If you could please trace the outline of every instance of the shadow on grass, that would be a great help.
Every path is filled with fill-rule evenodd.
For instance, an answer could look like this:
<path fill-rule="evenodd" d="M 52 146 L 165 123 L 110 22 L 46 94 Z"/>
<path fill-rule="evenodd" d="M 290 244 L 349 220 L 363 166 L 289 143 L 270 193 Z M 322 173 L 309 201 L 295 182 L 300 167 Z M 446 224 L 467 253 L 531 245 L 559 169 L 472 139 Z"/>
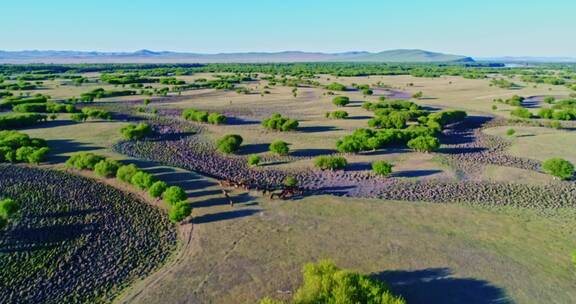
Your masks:
<path fill-rule="evenodd" d="M 235 117 L 231 116 L 227 117 L 225 124 L 228 125 L 253 125 L 260 124 L 260 121 L 256 120 L 252 120 Z"/>
<path fill-rule="evenodd" d="M 423 303 L 448 304 L 455 303 L 478 304 L 498 304 L 513 303 L 506 295 L 504 290 L 489 283 L 490 282 L 472 278 L 461 278 L 453 277 L 451 271 L 446 268 L 431 268 L 422 270 L 408 271 L 386 271 L 374 274 L 372 276 L 387 283 L 393 292 L 403 296 L 407 302 L 412 304 Z"/>
<path fill-rule="evenodd" d="M 245 155 L 261 153 L 267 152 L 269 149 L 269 145 L 271 144 L 265 143 L 261 143 L 259 144 L 247 144 L 242 146 L 240 150 L 237 154 L 240 155 Z"/>
<path fill-rule="evenodd" d="M 223 197 L 216 197 L 218 198 L 213 198 L 198 202 L 193 203 L 190 205 L 194 208 L 200 208 L 227 205 L 229 204 L 229 200 Z M 241 194 L 230 197 L 233 202 L 240 205 L 251 202 L 255 199 L 247 193 L 243 193 Z M 217 192 L 221 193 L 220 191 Z"/>
<path fill-rule="evenodd" d="M 41 227 L 18 227 L 2 234 L 0 240 L 0 252 L 8 253 L 9 252 L 28 252 L 37 250 L 53 248 L 62 245 L 62 243 L 71 241 L 85 234 L 93 233 L 97 231 L 97 226 L 94 224 L 59 224 Z"/>
<path fill-rule="evenodd" d="M 298 157 L 315 157 L 315 156 L 331 154 L 336 153 L 336 150 L 330 149 L 300 149 L 296 150 L 292 151 L 294 152 L 290 152 L 290 155 Z"/>
<path fill-rule="evenodd" d="M 306 127 L 300 127 L 299 126 L 298 131 L 305 133 L 313 133 L 326 132 L 340 130 L 340 129 L 333 126 L 310 126 Z"/>
<path fill-rule="evenodd" d="M 65 154 L 75 152 L 84 152 L 101 149 L 103 147 L 89 145 L 89 144 L 82 143 L 71 140 L 60 140 L 46 140 L 50 150 L 48 158 L 48 163 L 53 164 L 61 163 L 65 162 L 68 158 Z"/>
<path fill-rule="evenodd" d="M 250 216 L 262 211 L 259 209 L 240 209 L 242 210 L 237 210 L 221 212 L 203 215 L 195 217 L 191 220 L 191 223 L 196 224 L 201 224 L 233 219 Z"/>
<path fill-rule="evenodd" d="M 403 170 L 405 171 L 400 171 L 392 173 L 390 177 L 404 177 L 408 178 L 421 177 L 433 175 L 442 172 L 442 170 Z"/>

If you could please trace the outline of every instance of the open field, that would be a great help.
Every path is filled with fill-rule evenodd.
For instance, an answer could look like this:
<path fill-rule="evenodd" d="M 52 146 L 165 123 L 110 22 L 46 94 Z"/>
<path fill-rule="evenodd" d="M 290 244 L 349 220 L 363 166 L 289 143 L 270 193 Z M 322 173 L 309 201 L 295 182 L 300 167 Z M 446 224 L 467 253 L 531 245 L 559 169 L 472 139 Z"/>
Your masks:
<path fill-rule="evenodd" d="M 453 76 L 419 77 L 405 73 L 401 75 L 335 76 L 336 72 L 353 71 L 352 67 L 303 65 L 311 74 L 279 65 L 290 72 L 271 74 L 268 65 L 208 66 L 216 73 L 197 68 L 137 68 L 131 73 L 109 66 L 124 84 L 107 84 L 103 72 L 76 72 L 88 81 L 80 85 L 62 85 L 70 80 L 45 80 L 39 89 L 14 91 L 15 95 L 49 94 L 53 102 L 77 107 L 48 121 L 17 128 L 19 132 L 45 140 L 50 152 L 38 166 L 59 171 L 47 182 L 55 185 L 57 176 L 70 176 L 65 183 L 40 195 L 46 182 L 29 178 L 20 186 L 12 176 L 28 170 L 24 165 L 0 165 L 0 184 L 5 178 L 13 185 L 0 191 L 23 202 L 24 211 L 8 225 L 6 236 L 33 221 L 35 212 L 44 212 L 43 200 L 57 208 L 75 203 L 76 196 L 58 196 L 58 191 L 83 193 L 86 184 L 97 189 L 77 208 L 102 207 L 114 225 L 87 234 L 103 239 L 95 249 L 115 253 L 107 244 L 114 244 L 123 254 L 135 249 L 151 254 L 118 255 L 119 268 L 129 264 L 132 272 L 117 280 L 105 281 L 91 295 L 71 278 L 66 288 L 40 290 L 30 297 L 39 301 L 52 292 L 55 299 L 70 300 L 58 290 L 69 291 L 75 302 L 160 303 L 255 303 L 264 296 L 287 300 L 302 282 L 300 270 L 305 263 L 331 257 L 340 267 L 368 274 L 389 284 L 393 292 L 401 295 L 410 303 L 575 303 L 575 271 L 570 259 L 576 247 L 575 223 L 576 185 L 573 178 L 561 181 L 544 172 L 542 162 L 555 156 L 576 163 L 576 137 L 570 121 L 562 121 L 564 129 L 542 127 L 552 120 L 540 118 L 511 120 L 510 111 L 518 107 L 492 100 L 520 95 L 529 98 L 523 104 L 535 116 L 541 108 L 553 108 L 541 101 L 548 95 L 567 100 L 572 91 L 566 86 L 523 82 L 511 69 L 497 75 L 498 68 L 456 67 L 460 74 L 479 73 L 478 79 L 468 79 L 437 66 L 426 66 Z M 125 164 L 135 164 L 152 178 L 183 189 L 186 199 L 173 203 L 149 195 L 150 184 L 139 189 L 135 182 L 97 176 L 92 170 L 67 169 L 63 163 L 76 152 L 91 152 Z M 376 134 L 387 130 L 401 133 L 420 127 L 440 143 L 434 149 L 418 151 L 403 140 L 357 151 L 339 151 L 338 141 L 360 129 L 369 129 Z M 388 116 L 362 105 L 366 101 L 385 106 L 399 100 L 414 107 L 390 112 L 415 111 L 418 115 L 396 128 L 369 128 L 369 120 Z M 35 253 L 42 264 L 58 250 L 74 257 L 75 245 L 93 245 L 84 234 Z M 264 128 L 261 123 L 275 112 L 298 121 L 298 129 L 281 132 Z M 181 112 L 189 109 L 221 113 L 227 118 L 220 125 L 184 119 Z M 135 95 L 104 97 L 82 102 L 69 100 L 99 87 L 109 94 L 123 90 L 135 90 Z M 314 165 L 317 156 L 340 156 L 348 161 L 342 170 L 321 170 Z M 430 116 L 454 110 L 466 110 L 466 116 L 433 129 Z M 218 151 L 218 140 L 228 134 L 238 134 L 244 140 L 238 149 L 228 154 Z M 141 137 L 129 137 L 120 129 L 143 123 L 150 129 Z M 393 171 L 386 177 L 377 175 L 371 168 L 376 161 L 390 162 Z M 268 149 L 275 139 L 289 143 L 288 155 L 277 155 Z M 192 207 L 192 214 L 174 221 L 172 212 L 177 203 Z M 491 85 L 492 78 L 506 78 L 520 86 L 510 90 Z M 10 261 L 11 267 L 0 275 L 7 281 L 11 270 L 19 267 L 10 254 L 0 253 L 0 261 Z M 84 109 L 103 111 L 104 115 L 73 120 Z M 351 103 L 339 108 L 331 102 L 335 96 L 348 96 Z M 52 276 L 40 273 L 37 279 L 47 286 L 56 286 Z M 18 289 L 12 286 L 10 296 L 0 295 L 0 302 L 13 303 Z M 326 112 L 347 111 L 347 119 L 326 118 Z M 92 281 L 109 273 L 102 267 L 88 273 Z M 35 198 L 29 201 L 18 189 L 25 186 L 34 190 Z M 88 214 L 71 218 L 93 224 L 99 217 Z M 134 232 L 135 243 L 127 242 L 118 231 Z M 262 160 L 257 166 L 248 166 L 247 158 L 257 154 Z M 344 91 L 326 89 L 333 81 L 347 86 Z M 25 270 L 17 280 L 29 288 L 25 277 L 33 272 Z M 2 116 L 13 115 L 18 108 L 3 107 Z M 97 196 L 99 191 L 113 194 L 111 200 Z M 288 176 L 296 178 L 296 186 L 285 185 Z M 370 85 L 371 95 L 357 85 Z M 18 84 L 14 75 L 4 82 Z M 91 264 L 90 253 L 84 253 L 86 263 Z M 129 209 L 116 206 L 125 201 Z M 126 230 L 117 229 L 126 220 Z"/>

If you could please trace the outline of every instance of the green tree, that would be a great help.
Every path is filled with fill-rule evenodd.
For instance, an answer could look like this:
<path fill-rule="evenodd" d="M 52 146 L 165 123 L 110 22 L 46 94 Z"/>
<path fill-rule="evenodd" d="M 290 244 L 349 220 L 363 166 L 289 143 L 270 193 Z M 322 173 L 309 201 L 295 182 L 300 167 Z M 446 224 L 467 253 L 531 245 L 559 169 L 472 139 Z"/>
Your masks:
<path fill-rule="evenodd" d="M 192 209 L 191 205 L 185 202 L 180 201 L 180 202 L 175 203 L 170 209 L 169 213 L 169 217 L 171 221 L 176 223 L 181 221 L 188 217 L 191 213 Z"/>
<path fill-rule="evenodd" d="M 415 138 L 414 138 L 409 141 L 408 140 L 407 146 L 412 149 L 421 152 L 430 152 L 435 150 L 439 148 L 440 144 L 439 140 L 435 137 L 431 136 L 419 136 Z"/>
<path fill-rule="evenodd" d="M 372 163 L 372 171 L 378 175 L 385 176 L 389 176 L 392 172 L 393 165 L 387 162 L 382 160 L 383 161 L 376 161 Z"/>
<path fill-rule="evenodd" d="M 291 176 L 286 176 L 283 181 L 283 185 L 288 188 L 293 188 L 297 186 L 298 182 L 298 181 L 295 177 Z"/>
<path fill-rule="evenodd" d="M 110 177 L 115 177 L 118 169 L 121 165 L 120 163 L 114 160 L 106 159 L 99 161 L 94 167 L 94 170 L 96 174 L 100 176 L 109 178 Z"/>
<path fill-rule="evenodd" d="M 223 137 L 217 141 L 217 148 L 220 152 L 228 154 L 238 151 L 243 141 L 243 139 L 240 135 L 234 134 L 228 134 Z"/>
<path fill-rule="evenodd" d="M 171 205 L 175 205 L 176 203 L 185 201 L 187 198 L 186 192 L 180 187 L 178 186 L 170 186 L 163 192 L 162 197 L 167 203 Z"/>
<path fill-rule="evenodd" d="M 324 156 L 319 156 L 314 159 L 314 165 L 318 168 L 322 169 L 323 170 L 340 170 L 345 168 L 347 164 L 347 160 L 343 157 L 335 156 L 328 156 L 322 155 Z"/>
<path fill-rule="evenodd" d="M 256 166 L 260 163 L 261 159 L 260 156 L 253 154 L 249 156 L 247 160 L 249 166 Z"/>
<path fill-rule="evenodd" d="M 140 172 L 140 169 L 134 164 L 130 164 L 128 165 L 124 165 L 120 167 L 117 169 L 116 178 L 117 178 L 122 181 L 128 183 L 130 183 L 133 176 L 138 172 Z"/>
<path fill-rule="evenodd" d="M 517 132 L 513 129 L 511 128 L 507 130 L 506 133 L 508 136 L 512 136 Z"/>
<path fill-rule="evenodd" d="M 155 181 L 154 176 L 149 173 L 141 171 L 140 171 L 136 173 L 135 173 L 130 180 L 131 184 L 142 190 L 145 190 L 150 188 Z"/>
<path fill-rule="evenodd" d="M 332 103 L 337 106 L 346 106 L 350 101 L 349 97 L 345 96 L 337 96 L 333 98 Z"/>
<path fill-rule="evenodd" d="M 17 213 L 20 207 L 19 203 L 16 201 L 10 198 L 7 198 L 0 200 L 0 217 L 2 217 L 6 219 L 13 217 L 15 213 Z"/>
<path fill-rule="evenodd" d="M 154 198 L 159 198 L 168 187 L 167 183 L 163 181 L 155 181 L 150 187 L 148 191 L 149 195 Z"/>
<path fill-rule="evenodd" d="M 270 151 L 279 155 L 288 155 L 289 151 L 289 144 L 285 142 L 280 140 L 276 140 L 269 145 L 269 149 Z"/>
<path fill-rule="evenodd" d="M 545 172 L 549 174 L 559 178 L 563 180 L 567 180 L 571 178 L 574 174 L 574 165 L 570 162 L 564 159 L 558 158 L 552 158 L 545 161 L 542 166 Z"/>

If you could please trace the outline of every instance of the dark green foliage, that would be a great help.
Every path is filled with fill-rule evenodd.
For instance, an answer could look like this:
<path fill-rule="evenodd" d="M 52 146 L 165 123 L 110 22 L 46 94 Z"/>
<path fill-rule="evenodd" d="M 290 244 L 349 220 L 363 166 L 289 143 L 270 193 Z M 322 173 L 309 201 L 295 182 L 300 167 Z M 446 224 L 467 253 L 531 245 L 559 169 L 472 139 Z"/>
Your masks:
<path fill-rule="evenodd" d="M 330 84 L 325 87 L 327 90 L 336 91 L 346 91 L 346 86 L 342 84 L 334 82 Z"/>
<path fill-rule="evenodd" d="M 297 186 L 298 182 L 298 181 L 295 177 L 291 176 L 286 176 L 283 181 L 283 185 L 287 188 L 293 188 Z"/>
<path fill-rule="evenodd" d="M 77 152 L 72 155 L 65 163 L 67 167 L 71 167 L 76 169 L 83 170 L 85 169 L 94 170 L 96 164 L 105 159 L 105 157 L 88 152 Z"/>
<path fill-rule="evenodd" d="M 21 104 L 13 106 L 13 111 L 15 112 L 28 113 L 32 112 L 41 113 L 72 113 L 76 111 L 76 109 L 73 105 L 69 105 L 50 102 L 46 103 L 29 103 Z"/>
<path fill-rule="evenodd" d="M 349 97 L 345 96 L 337 96 L 333 98 L 332 103 L 337 106 L 346 106 L 350 101 Z"/>
<path fill-rule="evenodd" d="M 376 161 L 372 163 L 372 171 L 378 175 L 385 176 L 391 175 L 392 171 L 393 165 L 387 162 L 382 160 L 383 161 Z"/>
<path fill-rule="evenodd" d="M 9 129 L 26 127 L 34 125 L 47 120 L 47 116 L 42 114 L 35 114 L 29 113 L 27 114 L 14 114 L 0 115 L 0 129 Z"/>
<path fill-rule="evenodd" d="M 115 177 L 118 169 L 121 165 L 120 163 L 114 160 L 106 159 L 99 161 L 95 166 L 94 164 L 94 172 L 98 175 L 104 177 L 110 178 L 111 177 Z"/>
<path fill-rule="evenodd" d="M 347 160 L 343 157 L 335 156 L 319 156 L 314 159 L 314 165 L 318 168 L 322 169 L 323 170 L 340 170 L 345 168 L 347 164 Z"/>
<path fill-rule="evenodd" d="M 121 132 L 124 138 L 130 140 L 137 139 L 141 139 L 145 137 L 150 134 L 152 130 L 151 126 L 145 123 L 141 123 L 137 124 L 130 124 L 122 128 L 121 127 Z"/>
<path fill-rule="evenodd" d="M 192 206 L 189 204 L 185 202 L 176 202 L 170 209 L 169 213 L 169 217 L 171 221 L 176 223 L 181 221 L 188 217 L 191 214 L 192 210 Z"/>
<path fill-rule="evenodd" d="M 430 152 L 435 150 L 439 148 L 440 144 L 439 140 L 435 137 L 431 136 L 419 136 L 415 138 L 414 138 L 407 142 L 407 146 L 412 149 L 421 152 Z"/>
<path fill-rule="evenodd" d="M 226 116 L 222 114 L 218 113 L 210 113 L 208 117 L 208 122 L 211 124 L 217 125 L 225 123 L 226 119 Z"/>
<path fill-rule="evenodd" d="M 222 152 L 227 154 L 236 152 L 240 147 L 243 141 L 243 139 L 240 135 L 234 134 L 228 134 L 223 137 L 217 141 L 217 147 L 218 151 Z"/>
<path fill-rule="evenodd" d="M 165 78 L 161 78 L 160 80 L 160 84 L 171 85 L 182 85 L 187 83 L 183 80 L 178 79 L 175 77 L 167 77 Z"/>
<path fill-rule="evenodd" d="M 162 193 L 162 197 L 164 201 L 171 205 L 174 205 L 187 199 L 187 196 L 185 192 L 181 187 L 175 186 L 170 186 Z"/>
<path fill-rule="evenodd" d="M 122 181 L 128 183 L 130 183 L 132 178 L 136 173 L 140 172 L 140 169 L 134 164 L 130 164 L 121 166 L 117 169 L 116 178 L 117 178 Z"/>
<path fill-rule="evenodd" d="M 36 95 L 31 97 L 15 96 L 5 98 L 1 100 L 0 101 L 0 107 L 12 107 L 16 105 L 28 103 L 46 103 L 50 97 L 39 94 Z"/>
<path fill-rule="evenodd" d="M 131 177 L 130 182 L 133 185 L 142 190 L 146 190 L 150 188 L 155 181 L 154 177 L 149 173 L 143 172 L 144 171 L 140 171 L 138 172 L 137 172 Z"/>
<path fill-rule="evenodd" d="M 547 159 L 542 165 L 542 169 L 543 168 L 545 172 L 549 174 L 559 178 L 565 180 L 571 179 L 574 174 L 574 165 L 568 161 L 564 159 L 558 158 Z"/>
<path fill-rule="evenodd" d="M 247 160 L 249 166 L 256 166 L 260 163 L 261 159 L 260 156 L 253 154 L 249 156 Z"/>
<path fill-rule="evenodd" d="M 44 140 L 36 138 L 31 138 L 26 134 L 15 131 L 0 131 L 0 162 L 24 162 L 38 164 L 44 160 L 49 150 Z"/>
<path fill-rule="evenodd" d="M 269 118 L 262 121 L 262 126 L 268 129 L 280 131 L 293 131 L 297 129 L 299 125 L 298 121 L 291 119 L 283 117 L 280 113 L 275 113 Z"/>
<path fill-rule="evenodd" d="M 517 108 L 510 112 L 511 115 L 519 118 L 523 118 L 527 119 L 532 117 L 532 113 L 527 109 L 523 107 L 517 107 Z"/>
<path fill-rule="evenodd" d="M 373 90 L 369 89 L 363 89 L 362 92 L 363 95 L 368 96 L 373 95 Z"/>
<path fill-rule="evenodd" d="M 365 275 L 345 270 L 339 269 L 331 260 L 322 260 L 317 263 L 308 263 L 303 268 L 303 282 L 301 287 L 294 293 L 293 298 L 290 302 L 296 304 L 329 303 L 355 303 L 378 304 L 406 304 L 404 299 L 391 293 L 390 289 L 382 282 Z M 282 302 L 266 298 L 259 302 L 262 304 L 277 304 Z"/>
<path fill-rule="evenodd" d="M 80 97 L 80 101 L 87 102 L 91 102 L 95 100 L 95 99 L 104 98 L 116 97 L 125 96 L 136 95 L 136 91 L 131 90 L 113 91 L 108 91 L 102 88 L 98 88 L 89 92 L 83 93 L 82 93 Z"/>
<path fill-rule="evenodd" d="M 270 151 L 279 155 L 288 155 L 289 151 L 289 144 L 285 142 L 280 140 L 276 140 L 270 144 L 269 149 Z"/>
<path fill-rule="evenodd" d="M 151 197 L 156 198 L 160 197 L 168 187 L 167 183 L 163 181 L 156 181 L 150 186 L 148 192 Z"/>

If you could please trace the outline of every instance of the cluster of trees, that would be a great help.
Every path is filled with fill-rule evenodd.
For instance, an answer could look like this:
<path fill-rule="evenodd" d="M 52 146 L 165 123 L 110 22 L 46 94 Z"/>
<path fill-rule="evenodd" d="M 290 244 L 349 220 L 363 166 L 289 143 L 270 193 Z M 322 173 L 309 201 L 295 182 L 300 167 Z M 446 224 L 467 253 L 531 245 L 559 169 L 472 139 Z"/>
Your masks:
<path fill-rule="evenodd" d="M 3 90 L 33 90 L 37 89 L 39 84 L 41 84 L 41 82 L 36 83 L 32 83 L 23 81 L 19 81 L 15 83 L 0 83 L 0 89 Z"/>
<path fill-rule="evenodd" d="M 270 144 L 269 147 L 270 152 L 283 156 L 288 155 L 290 149 L 289 148 L 289 144 L 281 140 L 276 140 Z"/>
<path fill-rule="evenodd" d="M 107 83 L 117 85 L 122 85 L 140 83 L 155 83 L 160 81 L 158 79 L 154 78 L 145 77 L 135 73 L 127 74 L 116 74 L 104 73 L 100 75 L 100 80 Z"/>
<path fill-rule="evenodd" d="M 152 131 L 152 129 L 150 125 L 145 123 L 139 123 L 137 124 L 130 124 L 121 128 L 121 133 L 125 139 L 130 140 L 137 139 L 141 139 L 149 135 Z"/>
<path fill-rule="evenodd" d="M 234 152 L 238 151 L 243 141 L 243 139 L 240 135 L 234 134 L 228 134 L 221 138 L 217 141 L 217 147 L 218 151 L 219 151 L 226 154 L 234 153 Z"/>
<path fill-rule="evenodd" d="M 108 178 L 114 177 L 123 182 L 128 183 L 141 190 L 145 191 L 153 198 L 161 198 L 166 202 L 169 209 L 169 218 L 174 222 L 179 222 L 191 215 L 192 207 L 186 202 L 187 196 L 185 192 L 181 187 L 175 186 L 169 186 L 166 182 L 158 180 L 151 174 L 143 171 L 133 164 L 124 165 L 116 161 L 88 152 L 79 152 L 71 156 L 66 162 L 66 166 L 80 170 L 93 170 L 97 175 Z"/>
<path fill-rule="evenodd" d="M 347 162 L 346 158 L 339 156 L 331 156 L 323 155 L 319 156 L 314 159 L 314 166 L 322 170 L 341 170 L 345 168 L 347 164 Z"/>
<path fill-rule="evenodd" d="M 203 123 L 208 123 L 217 125 L 225 123 L 227 117 L 221 113 L 213 112 L 212 113 L 205 111 L 201 111 L 194 109 L 187 109 L 182 112 L 182 117 L 187 120 Z"/>
<path fill-rule="evenodd" d="M 46 143 L 43 139 L 35 138 L 30 138 L 27 134 L 15 131 L 10 131 L 6 130 L 4 131 L 0 131 L 0 162 L 23 162 L 37 164 L 44 160 L 49 151 Z"/>
<path fill-rule="evenodd" d="M 178 79 L 175 77 L 167 77 L 163 78 L 160 78 L 160 84 L 169 85 L 183 85 L 187 83 L 183 80 Z"/>
<path fill-rule="evenodd" d="M 12 114 L 0 115 L 0 129 L 6 129 L 26 127 L 30 126 L 46 121 L 48 117 L 46 115 L 33 113 L 27 113 L 25 114 Z"/>
<path fill-rule="evenodd" d="M 406 302 L 402 297 L 394 295 L 386 284 L 369 276 L 338 268 L 331 260 L 322 260 L 317 263 L 309 263 L 304 266 L 303 271 L 303 282 L 301 287 L 294 293 L 290 303 L 299 304 L 324 303 L 360 303 L 383 304 L 405 304 Z M 260 304 L 285 304 L 286 302 L 270 299 L 272 298 L 265 298 L 260 301 Z"/>
<path fill-rule="evenodd" d="M 91 102 L 95 100 L 95 99 L 115 97 L 125 96 L 136 95 L 137 92 L 132 90 L 106 90 L 102 88 L 98 88 L 88 92 L 82 93 L 80 97 L 80 101 L 85 102 Z"/>
<path fill-rule="evenodd" d="M 325 87 L 326 90 L 335 91 L 346 91 L 347 89 L 348 88 L 344 85 L 339 83 L 333 82 Z"/>
<path fill-rule="evenodd" d="M 278 113 L 274 113 L 271 117 L 262 121 L 262 126 L 268 129 L 279 131 L 293 131 L 297 129 L 299 125 L 298 121 L 293 119 L 287 118 Z"/>
<path fill-rule="evenodd" d="M 73 113 L 77 111 L 76 107 L 74 105 L 57 103 L 53 102 L 48 102 L 44 103 L 26 103 L 14 105 L 12 109 L 14 112 L 29 113 Z"/>
<path fill-rule="evenodd" d="M 90 118 L 93 119 L 110 120 L 112 119 L 112 115 L 109 111 L 93 108 L 87 107 L 83 107 L 80 113 L 74 113 L 69 117 L 73 120 L 77 122 L 83 122 Z"/>
<path fill-rule="evenodd" d="M 10 220 L 12 220 L 20 209 L 20 204 L 14 200 L 10 198 L 2 198 L 4 199 L 0 199 L 0 230 L 4 229 L 8 224 Z"/>
<path fill-rule="evenodd" d="M 332 103 L 337 106 L 340 107 L 342 107 L 347 105 L 351 102 L 350 101 L 349 97 L 345 96 L 337 96 L 333 98 Z"/>
<path fill-rule="evenodd" d="M 345 119 L 349 116 L 348 112 L 342 110 L 339 110 L 331 112 L 326 112 L 325 116 L 326 118 L 337 119 Z"/>
<path fill-rule="evenodd" d="M 560 158 L 551 158 L 542 163 L 542 167 L 545 172 L 558 178 L 563 180 L 567 180 L 571 179 L 574 175 L 575 169 L 574 165 L 570 162 L 564 159 Z"/>
<path fill-rule="evenodd" d="M 0 101 L 0 107 L 9 108 L 10 108 L 16 105 L 28 103 L 44 103 L 48 102 L 49 98 L 49 97 L 41 94 L 37 94 L 35 95 L 30 97 L 24 96 L 13 96 L 7 97 L 1 100 Z"/>
<path fill-rule="evenodd" d="M 525 99 L 524 97 L 516 95 L 515 95 L 512 97 L 507 99 L 503 99 L 499 98 L 498 99 L 494 99 L 494 103 L 495 102 L 506 104 L 513 106 L 522 106 L 522 104 Z"/>

